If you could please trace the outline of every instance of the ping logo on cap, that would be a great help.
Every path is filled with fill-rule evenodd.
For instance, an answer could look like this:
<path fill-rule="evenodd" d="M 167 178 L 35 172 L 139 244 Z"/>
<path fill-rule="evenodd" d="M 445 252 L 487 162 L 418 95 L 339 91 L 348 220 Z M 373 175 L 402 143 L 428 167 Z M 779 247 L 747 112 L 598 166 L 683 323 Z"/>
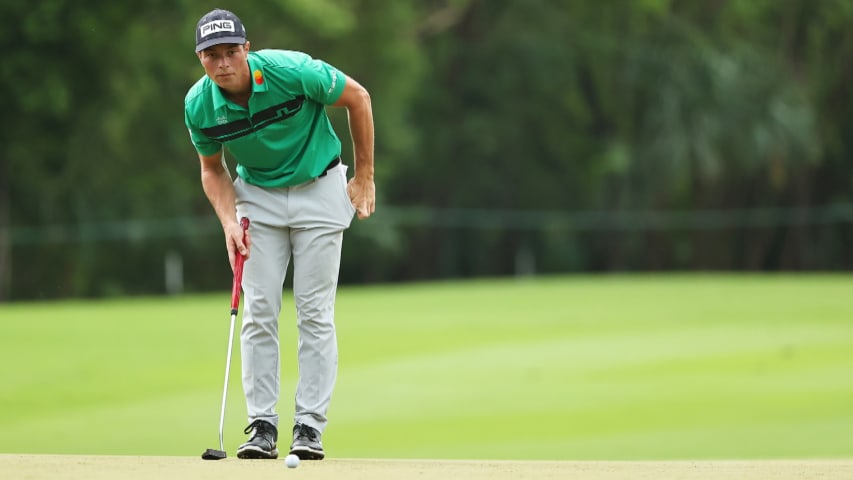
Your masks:
<path fill-rule="evenodd" d="M 199 30 L 200 30 L 201 37 L 205 37 L 214 34 L 222 32 L 236 32 L 235 25 L 232 20 L 216 20 L 207 23 L 200 26 Z"/>

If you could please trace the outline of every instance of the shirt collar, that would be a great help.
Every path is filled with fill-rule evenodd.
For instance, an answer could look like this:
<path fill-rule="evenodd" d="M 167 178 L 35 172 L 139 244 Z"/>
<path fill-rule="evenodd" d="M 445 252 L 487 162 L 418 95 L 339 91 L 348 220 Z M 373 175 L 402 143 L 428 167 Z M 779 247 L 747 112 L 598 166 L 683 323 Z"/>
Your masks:
<path fill-rule="evenodd" d="M 251 56 L 249 56 L 248 61 L 250 73 L 250 79 L 253 89 L 253 93 L 268 91 L 268 82 L 263 67 Z M 215 110 L 225 107 L 230 103 L 224 96 L 219 88 L 214 83 L 213 94 L 213 106 Z"/>
<path fill-rule="evenodd" d="M 253 92 L 264 92 L 268 91 L 268 84 L 265 70 L 264 72 L 263 65 L 251 54 L 249 54 L 248 61 L 250 72 L 250 77 L 253 87 Z"/>
<path fill-rule="evenodd" d="M 228 103 L 227 100 L 222 93 L 220 88 L 211 80 L 212 85 L 213 83 L 212 93 L 212 97 L 214 110 L 217 110 L 221 108 L 226 107 Z"/>

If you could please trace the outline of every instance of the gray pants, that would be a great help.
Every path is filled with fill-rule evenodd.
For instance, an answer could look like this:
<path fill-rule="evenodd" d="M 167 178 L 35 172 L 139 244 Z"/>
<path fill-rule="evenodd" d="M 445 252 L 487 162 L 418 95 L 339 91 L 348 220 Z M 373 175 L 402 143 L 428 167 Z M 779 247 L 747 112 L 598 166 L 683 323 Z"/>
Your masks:
<path fill-rule="evenodd" d="M 346 167 L 342 164 L 326 172 L 325 176 L 294 187 L 270 189 L 250 185 L 239 178 L 235 181 L 238 218 L 245 216 L 250 219 L 251 251 L 245 264 L 242 283 L 244 302 L 241 335 L 242 380 L 249 422 L 259 419 L 278 425 L 277 405 L 280 391 L 280 357 L 278 320 L 282 305 L 282 289 L 289 261 L 293 257 L 293 289 L 299 337 L 298 346 L 298 364 L 299 378 L 296 391 L 294 421 L 311 426 L 322 432 L 327 424 L 327 412 L 336 379 L 338 356 L 334 319 L 334 308 L 340 261 L 343 232 L 351 223 L 355 210 L 346 191 Z"/>

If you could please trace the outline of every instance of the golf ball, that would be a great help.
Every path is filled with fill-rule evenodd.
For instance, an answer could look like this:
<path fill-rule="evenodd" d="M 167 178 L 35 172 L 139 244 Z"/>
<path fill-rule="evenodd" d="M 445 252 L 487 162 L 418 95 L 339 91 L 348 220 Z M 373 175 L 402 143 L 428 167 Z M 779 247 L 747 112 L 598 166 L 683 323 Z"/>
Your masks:
<path fill-rule="evenodd" d="M 296 468 L 299 464 L 299 457 L 293 454 L 289 454 L 284 459 L 285 463 L 288 468 Z"/>

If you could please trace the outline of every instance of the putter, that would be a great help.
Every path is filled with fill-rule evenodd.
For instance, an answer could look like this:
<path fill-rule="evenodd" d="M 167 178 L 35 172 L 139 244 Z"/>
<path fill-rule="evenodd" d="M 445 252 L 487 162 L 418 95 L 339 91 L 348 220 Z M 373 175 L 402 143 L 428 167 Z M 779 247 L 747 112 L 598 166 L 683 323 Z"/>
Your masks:
<path fill-rule="evenodd" d="M 232 287 L 232 297 L 230 314 L 230 326 L 228 340 L 228 347 L 226 361 L 224 386 L 221 404 L 220 420 L 219 425 L 219 450 L 213 449 L 208 449 L 202 454 L 201 458 L 205 460 L 220 460 L 227 457 L 224 447 L 223 437 L 224 423 L 228 385 L 230 370 L 235 322 L 240 300 L 241 287 L 243 268 L 245 257 L 238 252 L 235 259 L 234 277 Z M 243 230 L 243 240 L 246 241 L 246 235 L 249 225 L 249 219 L 245 217 L 240 219 L 240 224 Z"/>

